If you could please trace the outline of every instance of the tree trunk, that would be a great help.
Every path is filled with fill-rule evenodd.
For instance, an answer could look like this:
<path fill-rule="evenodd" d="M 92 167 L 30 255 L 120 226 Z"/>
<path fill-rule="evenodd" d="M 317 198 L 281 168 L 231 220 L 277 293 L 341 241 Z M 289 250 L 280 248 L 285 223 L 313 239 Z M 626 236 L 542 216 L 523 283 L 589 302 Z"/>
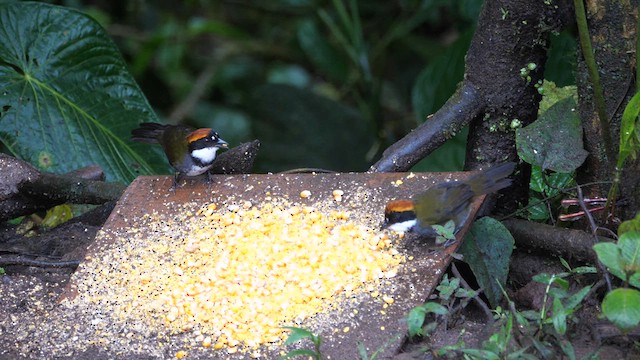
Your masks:
<path fill-rule="evenodd" d="M 594 0 L 585 2 L 589 32 L 603 90 L 606 109 L 612 141 L 617 153 L 620 136 L 620 124 L 622 114 L 626 105 L 637 89 L 634 77 L 636 62 L 636 44 L 637 2 L 623 1 Z M 581 52 L 578 61 L 576 82 L 578 86 L 580 116 L 583 124 L 585 147 L 590 154 L 578 174 L 578 183 L 612 180 L 616 159 L 609 159 L 606 155 L 600 123 L 594 104 L 593 88 Z M 617 208 L 621 211 L 615 215 L 623 219 L 633 218 L 640 207 L 640 189 L 637 184 L 640 177 L 640 161 L 627 161 L 621 181 L 620 195 L 626 205 Z M 603 184 L 598 187 L 585 188 L 585 196 L 606 196 L 611 184 Z"/>

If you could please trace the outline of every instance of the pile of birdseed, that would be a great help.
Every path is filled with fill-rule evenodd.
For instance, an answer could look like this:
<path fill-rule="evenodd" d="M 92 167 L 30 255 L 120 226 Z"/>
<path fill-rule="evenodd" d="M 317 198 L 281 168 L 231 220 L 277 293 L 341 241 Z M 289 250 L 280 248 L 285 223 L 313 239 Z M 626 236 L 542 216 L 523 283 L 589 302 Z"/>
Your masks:
<path fill-rule="evenodd" d="M 340 307 L 340 299 L 368 291 L 375 297 L 380 296 L 376 284 L 385 279 L 393 278 L 405 258 L 386 235 L 353 219 L 347 211 L 325 211 L 280 200 L 261 203 L 258 207 L 247 201 L 219 207 L 215 204 L 206 204 L 194 214 L 186 210 L 176 218 L 169 218 L 156 214 L 146 215 L 116 241 L 116 245 L 102 251 L 101 260 L 86 263 L 83 272 L 92 274 L 93 278 L 78 285 L 79 298 L 92 303 L 126 323 L 141 323 L 173 333 L 193 333 L 197 343 L 206 348 L 223 349 L 230 353 L 251 350 L 266 344 L 281 344 L 288 333 L 281 326 L 298 326 L 314 315 Z M 386 303 L 393 303 L 393 298 L 381 296 Z M 184 209 L 193 208 L 191 204 L 186 204 Z"/>

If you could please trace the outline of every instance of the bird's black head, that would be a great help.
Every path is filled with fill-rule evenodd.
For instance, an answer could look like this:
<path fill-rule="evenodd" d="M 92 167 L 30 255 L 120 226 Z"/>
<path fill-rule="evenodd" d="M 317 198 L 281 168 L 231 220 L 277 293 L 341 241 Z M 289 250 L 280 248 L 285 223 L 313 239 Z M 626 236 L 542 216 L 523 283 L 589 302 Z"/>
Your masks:
<path fill-rule="evenodd" d="M 417 221 L 415 210 L 415 205 L 412 200 L 393 200 L 388 203 L 385 208 L 385 219 L 382 227 L 391 229 L 391 230 L 399 232 L 406 232 L 411 230 L 416 225 Z"/>
<path fill-rule="evenodd" d="M 189 145 L 189 151 L 192 152 L 195 150 L 214 147 L 219 148 L 226 148 L 228 145 L 228 143 L 220 138 L 218 134 L 211 128 L 202 128 L 194 131 L 187 135 L 187 141 Z"/>

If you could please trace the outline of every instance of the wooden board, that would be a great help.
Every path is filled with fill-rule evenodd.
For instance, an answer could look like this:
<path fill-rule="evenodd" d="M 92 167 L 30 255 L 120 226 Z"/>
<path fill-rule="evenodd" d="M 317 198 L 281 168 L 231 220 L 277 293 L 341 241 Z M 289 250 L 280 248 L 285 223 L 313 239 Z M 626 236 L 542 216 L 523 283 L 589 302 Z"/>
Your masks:
<path fill-rule="evenodd" d="M 127 230 L 138 227 L 139 219 L 153 211 L 170 216 L 176 209 L 185 210 L 175 204 L 192 204 L 194 214 L 200 204 L 212 203 L 223 204 L 232 201 L 247 200 L 259 205 L 267 197 L 280 197 L 311 206 L 320 199 L 331 199 L 333 190 L 340 189 L 345 193 L 337 207 L 370 215 L 372 225 L 382 223 L 385 203 L 391 199 L 406 198 L 438 183 L 466 178 L 470 173 L 456 173 L 351 173 L 321 174 L 274 174 L 214 175 L 209 185 L 198 178 L 187 179 L 175 192 L 169 191 L 172 181 L 172 177 L 140 177 L 131 184 L 118 203 L 95 242 L 90 248 L 87 258 L 74 275 L 70 285 L 63 295 L 62 301 L 69 301 L 69 310 L 73 310 L 73 301 L 86 286 L 100 286 L 91 283 L 93 275 L 85 270 L 89 261 L 100 261 L 103 252 L 123 245 L 114 239 Z M 400 251 L 413 259 L 402 266 L 385 290 L 394 300 L 393 304 L 385 306 L 384 300 L 365 297 L 357 300 L 356 312 L 325 314 L 320 317 L 333 319 L 331 329 L 317 328 L 317 334 L 323 338 L 322 353 L 328 359 L 358 359 L 357 347 L 361 342 L 369 355 L 382 348 L 381 358 L 388 358 L 399 350 L 404 340 L 407 329 L 405 317 L 412 308 L 423 303 L 430 295 L 451 261 L 451 254 L 457 249 L 470 224 L 466 224 L 459 233 L 457 243 L 444 250 L 434 252 L 412 237 L 406 237 Z M 229 354 L 225 351 L 209 348 L 190 351 L 189 359 L 203 359 L 252 358 L 247 354 Z M 169 354 L 180 347 L 170 340 L 158 346 L 165 347 L 164 353 Z M 480 197 L 474 200 L 471 218 L 475 217 L 484 197 Z M 280 356 L 280 351 L 266 350 L 261 353 L 268 359 Z M 304 189 L 312 192 L 309 198 L 303 199 L 299 195 Z M 144 232 L 152 230 L 141 227 L 137 231 Z M 122 329 L 121 334 L 127 334 L 129 329 Z M 311 346 L 307 343 L 299 346 L 307 348 Z M 347 327 L 349 331 L 335 331 Z M 106 345 L 104 351 L 110 352 Z"/>

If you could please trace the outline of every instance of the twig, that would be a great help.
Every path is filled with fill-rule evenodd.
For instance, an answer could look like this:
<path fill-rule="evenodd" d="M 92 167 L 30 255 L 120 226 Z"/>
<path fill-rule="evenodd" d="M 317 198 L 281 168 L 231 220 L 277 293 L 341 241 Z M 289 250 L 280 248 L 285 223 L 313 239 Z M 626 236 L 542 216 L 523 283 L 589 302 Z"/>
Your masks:
<path fill-rule="evenodd" d="M 580 206 L 585 213 L 591 228 L 594 239 L 594 244 L 599 242 L 597 233 L 598 231 L 598 227 L 595 222 L 592 215 L 584 201 L 583 194 L 580 185 L 576 185 L 577 196 Z M 607 270 L 598 258 L 597 263 L 598 267 L 603 274 L 606 281 L 609 293 L 612 290 L 612 286 L 610 277 Z"/>
<path fill-rule="evenodd" d="M 512 218 L 518 215 L 523 213 L 527 210 L 538 205 L 549 201 L 550 200 L 560 196 L 576 187 L 571 186 L 566 188 L 560 189 L 559 193 L 552 196 L 546 196 L 537 201 L 532 203 L 528 203 L 527 206 L 520 208 L 515 211 L 504 216 L 498 218 L 499 221 L 501 221 Z M 604 184 L 611 184 L 613 181 L 599 181 L 595 182 L 590 182 L 581 185 L 583 186 L 592 186 Z"/>
<path fill-rule="evenodd" d="M 80 261 L 78 260 L 70 260 L 66 261 L 58 260 L 42 260 L 30 259 L 19 257 L 0 257 L 0 266 L 5 266 L 16 265 L 47 268 L 49 267 L 54 268 L 78 268 Z"/>
<path fill-rule="evenodd" d="M 169 121 L 174 124 L 180 123 L 190 113 L 197 103 L 207 91 L 209 84 L 215 73 L 216 68 L 218 65 L 217 61 L 211 60 L 197 77 L 189 93 L 177 106 L 171 113 L 169 116 Z"/>
<path fill-rule="evenodd" d="M 474 297 L 472 298 L 477 305 L 481 308 L 485 315 L 489 323 L 492 324 L 493 322 L 493 315 L 490 308 L 478 297 L 479 292 L 476 292 Z M 452 262 L 451 267 L 453 274 L 460 280 L 460 284 L 467 290 L 474 291 L 468 284 L 464 279 L 457 268 L 454 262 Z"/>
<path fill-rule="evenodd" d="M 522 340 L 523 332 L 520 326 L 514 326 L 513 329 L 515 330 L 514 333 L 515 334 L 514 338 L 520 347 L 522 347 Z M 518 313 L 516 308 L 515 307 L 515 302 L 508 299 L 508 301 L 509 309 L 514 316 Z"/>

